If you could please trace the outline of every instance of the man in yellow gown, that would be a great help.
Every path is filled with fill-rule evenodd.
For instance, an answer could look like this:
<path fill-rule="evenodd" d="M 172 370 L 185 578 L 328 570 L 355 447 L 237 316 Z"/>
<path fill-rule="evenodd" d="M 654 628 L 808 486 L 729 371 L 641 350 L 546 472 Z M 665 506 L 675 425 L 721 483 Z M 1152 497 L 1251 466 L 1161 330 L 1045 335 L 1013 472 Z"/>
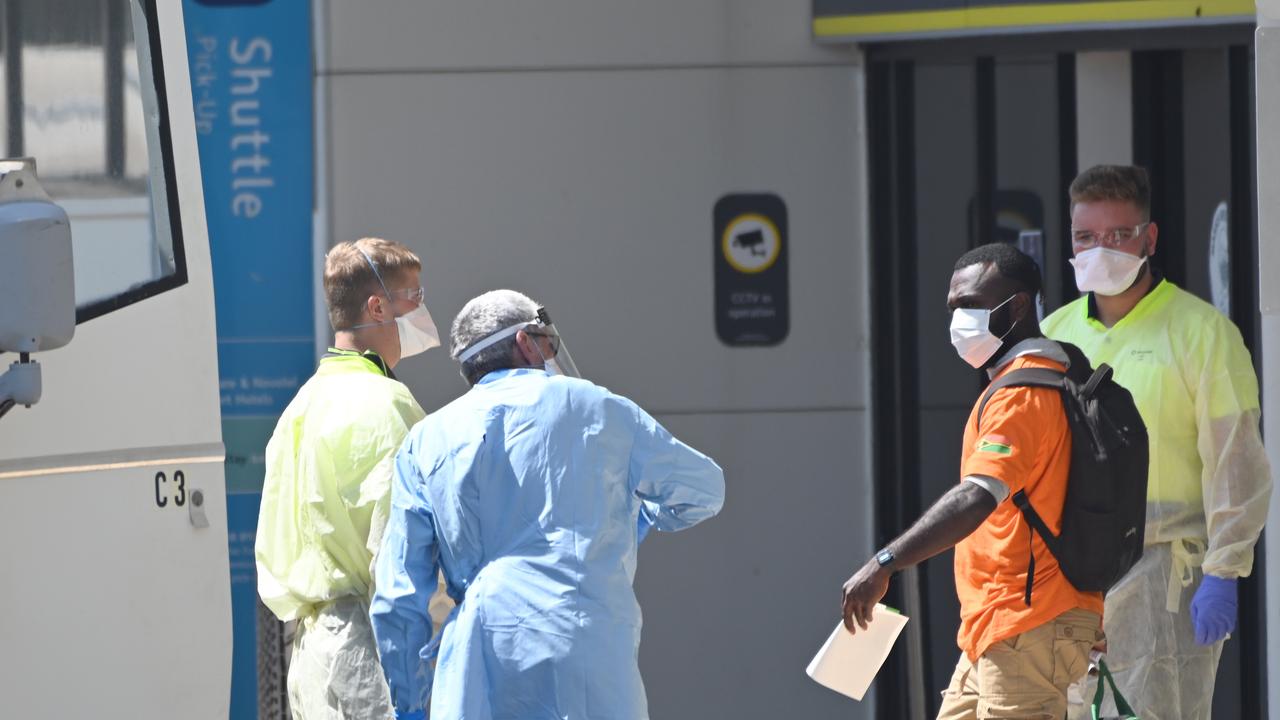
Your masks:
<path fill-rule="evenodd" d="M 426 415 L 406 386 L 396 379 L 392 369 L 404 358 L 439 345 L 437 331 L 423 302 L 420 259 L 408 248 L 386 240 L 367 238 L 335 246 L 325 258 L 324 289 L 330 320 L 336 332 L 333 345 L 283 413 L 266 450 L 266 472 L 256 542 L 259 593 L 265 605 L 282 621 L 298 620 L 287 681 L 291 711 L 295 720 L 389 720 L 394 714 L 379 662 L 368 613 L 372 589 L 371 566 L 389 516 L 390 490 L 394 456 L 411 427 Z"/>
<path fill-rule="evenodd" d="M 1143 720 L 1209 720 L 1214 681 L 1224 639 L 1235 627 L 1237 611 L 1236 579 L 1251 573 L 1254 545 L 1265 522 L 1272 481 L 1259 430 L 1258 383 L 1249 353 L 1236 326 L 1217 309 L 1156 274 L 1148 261 L 1157 250 L 1158 226 L 1150 218 L 1150 186 L 1144 169 L 1126 166 L 1097 166 L 1083 172 L 1070 187 L 1075 280 L 1084 295 L 1043 320 L 1044 335 L 1080 346 L 1095 367 L 1104 362 L 1115 369 L 1115 380 L 1131 392 L 1149 432 L 1150 457 L 1144 558 L 1106 595 L 1104 618 L 1108 664 L 1122 693 Z"/>

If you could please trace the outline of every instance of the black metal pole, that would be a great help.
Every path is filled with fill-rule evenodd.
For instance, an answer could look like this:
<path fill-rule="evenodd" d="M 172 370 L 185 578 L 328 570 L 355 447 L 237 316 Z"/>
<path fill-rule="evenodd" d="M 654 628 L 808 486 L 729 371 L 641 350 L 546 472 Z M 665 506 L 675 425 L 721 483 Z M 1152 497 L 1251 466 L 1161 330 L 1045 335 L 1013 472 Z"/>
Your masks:
<path fill-rule="evenodd" d="M 976 82 L 975 102 L 976 114 L 976 130 L 977 192 L 973 210 L 973 234 L 970 238 L 970 248 L 996 241 L 995 199 L 997 182 L 997 155 L 996 134 L 997 130 L 995 76 L 994 58 L 990 57 L 979 57 L 976 62 L 975 78 Z"/>
<path fill-rule="evenodd" d="M 125 23 L 128 17 L 128 8 L 125 0 L 105 0 L 103 6 L 105 70 L 104 100 L 105 110 L 105 174 L 111 178 L 122 178 L 125 170 L 124 85 L 124 54 L 127 35 Z"/>
<path fill-rule="evenodd" d="M 1057 105 L 1058 113 L 1059 179 L 1058 200 L 1060 204 L 1062 221 L 1059 228 L 1050 229 L 1060 237 L 1059 269 L 1065 270 L 1072 255 L 1072 246 L 1069 233 L 1071 204 L 1069 196 L 1070 185 L 1080 170 L 1078 166 L 1078 140 L 1075 53 L 1065 53 L 1057 55 Z M 1046 314 L 1078 297 L 1072 274 L 1064 275 L 1056 307 L 1046 297 Z M 1046 251 L 1046 263 L 1050 259 Z"/>
<path fill-rule="evenodd" d="M 12 157 L 24 156 L 24 123 L 25 107 L 23 87 L 22 36 L 22 0 L 4 0 L 4 43 L 7 122 L 7 156 Z"/>

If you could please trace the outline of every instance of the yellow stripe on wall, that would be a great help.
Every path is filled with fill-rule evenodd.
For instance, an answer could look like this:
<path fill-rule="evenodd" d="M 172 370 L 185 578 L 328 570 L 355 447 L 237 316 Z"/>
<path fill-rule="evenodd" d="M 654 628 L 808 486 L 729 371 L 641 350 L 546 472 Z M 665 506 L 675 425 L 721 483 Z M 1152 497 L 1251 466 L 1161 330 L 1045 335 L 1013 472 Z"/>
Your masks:
<path fill-rule="evenodd" d="M 964 9 L 819 17 L 814 20 L 814 33 L 820 37 L 884 35 L 954 31 L 990 28 L 1030 27 L 1144 21 L 1208 17 L 1253 16 L 1255 12 L 1254 0 L 1121 0 L 1121 1 L 975 7 Z"/>

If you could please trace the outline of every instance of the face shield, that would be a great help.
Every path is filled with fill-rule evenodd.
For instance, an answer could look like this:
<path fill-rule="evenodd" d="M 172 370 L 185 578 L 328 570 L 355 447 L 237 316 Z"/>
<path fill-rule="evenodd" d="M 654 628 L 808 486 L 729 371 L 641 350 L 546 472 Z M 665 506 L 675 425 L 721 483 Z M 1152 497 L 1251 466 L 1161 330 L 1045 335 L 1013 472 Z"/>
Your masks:
<path fill-rule="evenodd" d="M 543 361 L 543 367 L 548 373 L 580 378 L 581 376 L 568 350 L 545 308 L 539 308 L 537 318 L 501 329 L 474 343 L 458 355 L 458 362 L 464 365 L 482 351 L 497 343 L 514 336 L 522 329 L 531 338 Z"/>
<path fill-rule="evenodd" d="M 549 348 L 544 348 L 543 343 L 535 341 L 535 345 L 543 356 L 544 368 L 550 373 L 582 378 L 569 352 L 545 308 L 538 308 L 538 321 L 534 326 L 525 328 L 527 334 L 534 336 L 542 335 L 548 338 Z"/>

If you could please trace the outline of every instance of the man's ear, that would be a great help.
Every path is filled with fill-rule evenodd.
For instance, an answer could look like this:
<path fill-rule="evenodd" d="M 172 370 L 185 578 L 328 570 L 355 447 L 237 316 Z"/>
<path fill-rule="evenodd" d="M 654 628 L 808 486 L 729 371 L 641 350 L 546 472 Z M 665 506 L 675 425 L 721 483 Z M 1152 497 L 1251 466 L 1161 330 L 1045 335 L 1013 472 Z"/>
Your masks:
<path fill-rule="evenodd" d="M 372 321 L 380 323 L 386 320 L 385 314 L 387 309 L 385 299 L 377 295 L 369 295 L 366 300 L 366 311 Z"/>
<path fill-rule="evenodd" d="M 543 359 L 541 354 L 535 344 L 536 341 L 527 333 L 523 329 L 516 332 L 516 346 L 517 360 L 522 362 L 529 367 L 535 367 L 543 364 Z"/>
<path fill-rule="evenodd" d="M 1034 317 L 1035 311 L 1034 304 L 1031 293 L 1024 291 L 1018 291 L 1011 302 L 1013 306 L 1013 315 L 1014 319 L 1012 325 L 1021 322 L 1029 316 Z"/>

